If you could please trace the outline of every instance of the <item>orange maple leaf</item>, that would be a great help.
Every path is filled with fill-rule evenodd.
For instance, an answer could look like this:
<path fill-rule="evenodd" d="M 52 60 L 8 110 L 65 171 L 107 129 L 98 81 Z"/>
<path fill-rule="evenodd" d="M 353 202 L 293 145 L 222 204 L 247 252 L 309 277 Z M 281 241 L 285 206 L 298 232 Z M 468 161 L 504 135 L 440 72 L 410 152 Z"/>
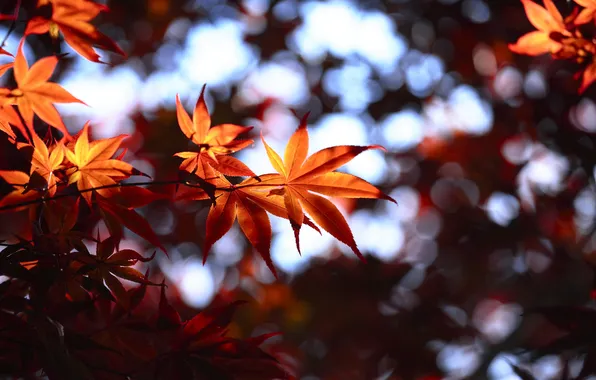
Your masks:
<path fill-rule="evenodd" d="M 18 171 L 0 171 L 0 178 L 4 179 L 4 181 L 15 188 L 14 190 L 0 199 L 0 212 L 5 211 L 17 211 L 29 208 L 31 205 L 25 205 L 18 207 L 10 207 L 13 205 L 33 201 L 41 197 L 43 193 L 39 191 L 28 191 L 28 188 L 31 181 L 30 175 L 24 172 Z"/>
<path fill-rule="evenodd" d="M 509 45 L 509 49 L 519 54 L 524 54 L 534 56 L 541 55 L 547 53 L 555 53 L 562 48 L 562 43 L 550 37 L 556 35 L 571 36 L 571 33 L 565 28 L 565 24 L 562 16 L 552 1 L 553 0 L 544 0 L 545 9 L 531 0 L 521 0 L 524 6 L 526 14 L 530 22 L 537 30 L 526 34 L 518 39 L 517 43 Z"/>
<path fill-rule="evenodd" d="M 77 52 L 82 56 L 91 61 L 104 63 L 99 60 L 99 56 L 94 49 L 94 45 L 105 50 L 112 51 L 124 56 L 126 55 L 118 45 L 105 35 L 101 33 L 90 23 L 100 12 L 110 10 L 106 7 L 88 0 L 39 0 L 37 6 L 38 9 L 48 6 L 52 8 L 50 17 L 40 16 L 36 16 L 30 19 L 25 30 L 25 35 L 50 33 L 50 36 L 54 39 L 58 37 L 58 31 L 62 32 L 65 41 Z"/>
<path fill-rule="evenodd" d="M 45 143 L 37 134 L 33 134 L 33 145 L 19 143 L 17 146 L 21 149 L 27 147 L 33 147 L 33 153 L 31 159 L 31 165 L 30 174 L 37 172 L 41 177 L 45 179 L 47 187 L 48 195 L 52 196 L 56 193 L 59 179 L 57 177 L 54 172 L 62 168 L 62 166 L 65 156 L 65 148 L 62 142 L 60 142 L 49 147 Z"/>
<path fill-rule="evenodd" d="M 177 200 L 206 200 L 214 196 L 215 200 L 211 207 L 207 217 L 206 226 L 206 232 L 203 249 L 203 262 L 206 262 L 210 250 L 214 243 L 224 236 L 232 227 L 236 218 L 242 231 L 250 243 L 263 258 L 273 274 L 277 277 L 276 271 L 270 256 L 270 247 L 272 235 L 271 225 L 268 217 L 267 212 L 282 218 L 287 218 L 287 214 L 281 197 L 271 197 L 265 192 L 251 192 L 252 186 L 261 186 L 260 182 L 254 177 L 249 178 L 237 185 L 232 185 L 222 174 L 217 172 L 210 166 L 205 165 L 205 174 L 209 184 L 214 186 L 214 195 L 210 195 L 207 191 L 194 189 L 178 195 Z M 317 226 L 306 217 L 304 223 L 320 232 Z M 268 189 L 272 189 L 276 185 L 262 185 Z"/>
<path fill-rule="evenodd" d="M 87 123 L 78 137 L 73 150 L 67 148 L 65 152 L 67 160 L 74 165 L 75 171 L 69 174 L 68 184 L 76 183 L 79 191 L 85 191 L 81 194 L 90 205 L 93 193 L 89 189 L 100 188 L 94 191 L 105 197 L 110 197 L 111 194 L 118 191 L 117 187 L 109 188 L 101 188 L 105 186 L 115 185 L 117 180 L 127 178 L 135 172 L 134 168 L 129 164 L 120 160 L 111 158 L 119 148 L 122 141 L 126 136 L 122 135 L 116 137 L 89 142 L 88 131 L 89 127 L 89 123 Z"/>
<path fill-rule="evenodd" d="M 13 62 L 8 62 L 10 63 L 2 64 L 0 66 L 0 76 L 1 76 L 7 71 L 11 68 L 13 67 Z M 13 55 L 7 51 L 1 48 L 0 49 L 0 55 L 7 55 L 13 57 Z"/>
<path fill-rule="evenodd" d="M 11 141 L 12 141 L 16 140 L 16 136 L 12 130 L 10 126 L 6 121 L 0 120 L 0 130 L 8 135 Z M 0 111 L 1 113 L 1 109 Z"/>
<path fill-rule="evenodd" d="M 379 145 L 363 146 L 336 146 L 320 150 L 307 158 L 309 142 L 306 119 L 308 114 L 302 120 L 298 128 L 292 136 L 286 148 L 283 160 L 261 137 L 272 165 L 279 174 L 267 174 L 259 177 L 263 185 L 276 185 L 276 189 L 270 191 L 269 196 L 277 195 L 282 196 L 288 218 L 295 233 L 296 243 L 299 251 L 299 232 L 304 220 L 304 212 L 308 213 L 315 222 L 337 239 L 350 247 L 359 258 L 364 259 L 357 247 L 351 231 L 342 214 L 332 202 L 319 194 L 336 197 L 357 198 L 374 198 L 395 201 L 368 182 L 354 175 L 333 171 L 351 160 L 360 153 L 370 149 L 385 149 Z M 253 194 L 264 187 L 254 187 L 249 190 Z"/>
<path fill-rule="evenodd" d="M 199 152 L 179 152 L 174 155 L 185 159 L 180 166 L 181 170 L 192 172 L 205 179 L 204 165 L 208 164 L 221 173 L 233 176 L 256 176 L 246 165 L 237 159 L 226 155 L 238 151 L 252 144 L 254 140 L 235 140 L 238 135 L 249 131 L 253 128 L 230 124 L 223 124 L 211 127 L 211 119 L 204 98 L 205 85 L 196 104 L 192 120 L 183 107 L 178 96 L 176 98 L 177 119 L 181 130 L 189 139 L 199 147 Z"/>
<path fill-rule="evenodd" d="M 585 24 L 594 20 L 594 16 L 596 15 L 596 0 L 574 0 L 576 3 L 584 8 L 577 16 L 574 20 L 575 25 L 580 25 Z"/>
<path fill-rule="evenodd" d="M 557 59 L 572 59 L 578 64 L 583 65 L 583 69 L 579 71 L 575 74 L 575 78 L 581 77 L 582 78 L 580 87 L 578 91 L 581 95 L 596 79 L 596 60 L 593 59 L 596 55 L 596 45 L 593 41 L 583 38 L 577 30 L 577 37 L 564 40 L 564 47 L 552 56 Z"/>
<path fill-rule="evenodd" d="M 578 91 L 580 95 L 581 94 L 595 81 L 596 81 L 596 62 L 592 62 L 591 64 L 586 67 L 583 71 L 584 72 L 578 72 L 577 75 L 581 75 L 582 80 L 581 85 Z"/>
<path fill-rule="evenodd" d="M 1 105 L 7 105 L 11 104 L 17 106 L 31 135 L 35 134 L 33 122 L 35 112 L 43 121 L 59 130 L 68 138 L 71 138 L 60 116 L 53 103 L 84 103 L 57 84 L 48 81 L 54 70 L 58 60 L 56 56 L 42 58 L 29 68 L 27 61 L 22 51 L 23 39 L 18 48 L 13 67 L 14 75 L 18 88 L 11 90 L 4 88 L 0 89 Z"/>
<path fill-rule="evenodd" d="M 0 130 L 8 134 L 13 141 L 16 140 L 16 136 L 12 130 L 11 125 L 15 126 L 28 141 L 30 141 L 29 135 L 24 125 L 22 124 L 21 119 L 15 109 L 10 105 L 0 105 Z"/>
<path fill-rule="evenodd" d="M 0 105 L 0 131 L 5 132 L 13 141 L 16 140 L 16 136 L 9 125 L 12 124 L 16 126 L 23 132 L 22 124 L 18 115 L 11 106 L 7 105 Z M 0 76 L 13 67 L 13 61 L 5 64 L 0 65 Z M 12 57 L 12 54 L 1 48 L 0 49 L 0 55 L 8 55 Z M 24 136 L 28 138 L 27 134 L 28 133 L 24 132 Z"/>
<path fill-rule="evenodd" d="M 360 178 L 349 174 L 334 171 L 365 150 L 381 148 L 380 146 L 337 146 L 321 150 L 307 158 L 308 146 L 306 115 L 288 143 L 283 160 L 263 140 L 269 157 L 277 173 L 248 178 L 236 185 L 232 185 L 225 177 L 206 165 L 206 178 L 215 188 L 215 202 L 212 206 L 207 217 L 203 260 L 205 261 L 212 245 L 227 233 L 237 218 L 241 229 L 251 244 L 261 255 L 274 275 L 276 275 L 270 256 L 271 228 L 267 213 L 289 219 L 295 233 L 297 247 L 300 251 L 298 234 L 302 225 L 306 224 L 320 232 L 316 226 L 305 214 L 305 212 L 320 226 L 336 238 L 347 245 L 362 259 L 364 258 L 358 249 L 349 226 L 341 213 L 331 201 L 321 195 L 351 198 L 374 198 L 395 201 L 371 184 Z M 177 199 L 193 199 L 197 200 L 210 198 L 208 192 L 193 190 Z"/>
<path fill-rule="evenodd" d="M 216 192 L 216 202 L 211 206 L 206 223 L 206 233 L 203 252 L 203 262 L 206 262 L 211 246 L 227 233 L 231 228 L 235 220 L 238 219 L 239 226 L 251 244 L 259 253 L 275 276 L 277 277 L 270 255 L 270 245 L 272 237 L 271 225 L 266 211 L 252 200 L 250 195 L 240 187 L 236 188 L 222 175 L 217 173 L 210 167 L 206 165 L 206 174 L 212 184 L 221 189 Z M 207 199 L 208 195 L 203 192 L 198 195 L 191 199 Z"/>

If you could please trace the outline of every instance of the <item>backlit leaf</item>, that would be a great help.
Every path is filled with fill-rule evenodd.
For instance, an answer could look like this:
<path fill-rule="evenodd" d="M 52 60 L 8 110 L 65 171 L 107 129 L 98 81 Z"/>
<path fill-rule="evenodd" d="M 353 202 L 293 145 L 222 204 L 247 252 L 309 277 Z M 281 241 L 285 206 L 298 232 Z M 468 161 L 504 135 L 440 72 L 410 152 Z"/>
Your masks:
<path fill-rule="evenodd" d="M 93 49 L 96 47 L 117 53 L 124 56 L 126 55 L 118 45 L 105 35 L 97 30 L 90 22 L 101 12 L 108 11 L 107 7 L 89 0 L 51 0 L 51 15 L 44 11 L 43 7 L 47 7 L 48 0 L 39 0 L 37 6 L 40 14 L 31 18 L 28 23 L 25 31 L 25 35 L 50 33 L 51 38 L 58 38 L 57 31 L 61 32 L 66 43 L 70 45 L 75 51 L 88 60 L 95 62 L 100 62 L 98 53 Z"/>

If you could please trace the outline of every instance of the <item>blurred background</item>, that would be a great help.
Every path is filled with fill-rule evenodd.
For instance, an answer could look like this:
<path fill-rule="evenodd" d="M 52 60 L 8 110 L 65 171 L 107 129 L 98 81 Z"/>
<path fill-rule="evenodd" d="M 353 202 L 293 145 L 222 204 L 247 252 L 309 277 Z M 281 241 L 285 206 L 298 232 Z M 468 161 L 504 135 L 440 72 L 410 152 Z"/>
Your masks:
<path fill-rule="evenodd" d="M 277 282 L 258 255 L 254 254 L 237 226 L 215 245 L 205 266 L 201 261 L 208 202 L 177 204 L 158 202 L 142 209 L 171 254 L 156 263 L 171 284 L 169 295 L 190 311 L 242 298 L 250 301 L 233 324 L 236 334 L 246 336 L 271 331 L 283 331 L 283 336 L 273 339 L 268 349 L 303 379 L 520 379 L 511 365 L 535 358 L 523 350 L 542 346 L 561 332 L 545 318 L 528 312 L 541 307 L 591 304 L 595 258 L 591 235 L 596 213 L 594 186 L 596 111 L 593 88 L 578 97 L 574 66 L 541 58 L 514 56 L 506 46 L 533 28 L 527 20 L 520 0 L 454 0 L 316 1 L 132 0 L 104 2 L 112 9 L 98 18 L 96 23 L 130 55 L 127 59 L 101 52 L 105 65 L 89 62 L 75 54 L 68 54 L 54 79 L 90 106 L 64 105 L 58 107 L 73 134 L 91 119 L 97 139 L 128 133 L 126 161 L 159 180 L 175 173 L 180 161 L 171 155 L 190 146 L 178 128 L 174 109 L 176 93 L 192 111 L 203 84 L 207 84 L 206 98 L 214 125 L 227 122 L 253 126 L 254 145 L 237 155 L 258 174 L 273 172 L 259 137 L 261 131 L 274 150 L 282 152 L 301 115 L 309 111 L 310 153 L 328 146 L 382 144 L 389 152 L 367 151 L 341 169 L 370 181 L 397 200 L 398 204 L 368 200 L 334 200 L 344 213 L 368 262 L 362 265 L 348 248 L 325 233 L 321 236 L 309 229 L 302 229 L 302 257 L 296 251 L 292 231 L 287 221 L 273 217 L 272 259 L 281 276 Z M 523 367 L 540 379 L 562 379 L 564 371 L 577 375 L 584 369 L 583 356 L 562 355 L 560 347 L 541 350 L 540 358 Z M 29 59 L 53 53 L 73 53 L 67 45 L 48 44 L 48 36 L 31 36 L 24 50 Z M 131 233 L 123 245 L 149 251 L 153 250 Z M 24 25 L 18 25 L 5 47 L 14 53 Z M 569 10 L 567 1 L 555 1 L 563 13 Z"/>

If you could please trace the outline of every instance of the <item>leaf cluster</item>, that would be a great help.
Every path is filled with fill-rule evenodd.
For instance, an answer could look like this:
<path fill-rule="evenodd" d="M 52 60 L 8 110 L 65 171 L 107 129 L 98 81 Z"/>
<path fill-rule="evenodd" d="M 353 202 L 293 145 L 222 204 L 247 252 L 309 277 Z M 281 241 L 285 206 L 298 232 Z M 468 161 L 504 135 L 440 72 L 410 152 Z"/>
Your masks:
<path fill-rule="evenodd" d="M 509 45 L 510 50 L 516 53 L 536 56 L 548 53 L 555 59 L 571 60 L 582 66 L 581 70 L 576 73 L 577 77 L 581 77 L 581 84 L 578 91 L 582 94 L 596 79 L 596 61 L 594 60 L 596 52 L 596 36 L 594 26 L 596 19 L 596 0 L 574 0 L 575 5 L 569 15 L 564 18 L 552 0 L 544 0 L 544 8 L 532 0 L 522 0 L 529 21 L 538 30 L 522 35 L 515 44 Z M 582 31 L 588 29 L 588 34 Z"/>
<path fill-rule="evenodd" d="M 89 0 L 39 0 L 29 14 L 25 34 L 15 54 L 1 49 L 0 54 L 14 57 L 14 61 L 0 67 L 0 76 L 12 72 L 16 87 L 0 89 L 0 134 L 20 153 L 9 169 L 0 171 L 4 192 L 0 193 L 0 213 L 26 213 L 27 227 L 5 242 L 0 253 L 0 275 L 7 279 L 0 284 L 0 374 L 27 378 L 41 374 L 54 379 L 181 378 L 216 379 L 238 378 L 255 379 L 291 377 L 276 360 L 259 347 L 276 333 L 241 340 L 230 336 L 228 329 L 239 302 L 202 312 L 184 321 L 167 299 L 165 282 L 150 276 L 150 266 L 157 252 L 148 257 L 136 250 L 120 248 L 126 228 L 166 254 L 166 249 L 148 221 L 136 209 L 158 201 L 181 202 L 210 201 L 203 250 L 204 262 L 213 244 L 228 232 L 236 219 L 246 238 L 277 277 L 270 255 L 272 232 L 268 214 L 287 219 L 294 232 L 298 252 L 302 226 L 330 233 L 364 261 L 345 217 L 328 197 L 362 198 L 394 200 L 363 179 L 336 170 L 362 152 L 381 146 L 336 146 L 308 155 L 307 115 L 303 117 L 286 148 L 283 159 L 262 140 L 276 173 L 256 174 L 232 154 L 253 145 L 253 140 L 237 138 L 253 128 L 232 124 L 212 125 L 202 90 L 191 118 L 176 96 L 176 113 L 180 129 L 196 149 L 174 154 L 183 160 L 177 177 L 162 181 L 133 182 L 131 177 L 148 176 L 126 162 L 125 135 L 94 140 L 89 122 L 77 133 L 71 136 L 54 104 L 59 103 L 84 103 L 50 79 L 61 58 L 57 56 L 44 57 L 29 66 L 22 51 L 28 35 L 48 33 L 52 39 L 62 39 L 84 58 L 100 63 L 95 47 L 125 55 L 118 45 L 89 23 L 107 8 Z M 89 226 L 103 220 L 108 232 L 107 236 L 94 235 Z M 175 191 L 159 193 L 144 187 L 148 185 L 176 187 Z M 159 305 L 152 304 L 146 294 L 159 290 Z"/>

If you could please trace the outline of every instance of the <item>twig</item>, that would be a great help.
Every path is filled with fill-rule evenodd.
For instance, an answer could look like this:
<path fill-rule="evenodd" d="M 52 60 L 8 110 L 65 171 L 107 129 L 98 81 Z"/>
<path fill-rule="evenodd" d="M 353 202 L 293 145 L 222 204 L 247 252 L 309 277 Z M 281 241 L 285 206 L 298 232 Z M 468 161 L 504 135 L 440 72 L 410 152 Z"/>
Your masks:
<path fill-rule="evenodd" d="M 13 19 L 5 36 L 0 44 L 0 48 L 3 48 L 5 45 L 10 35 L 14 30 L 16 25 L 16 19 Z"/>
<path fill-rule="evenodd" d="M 43 197 L 31 200 L 3 206 L 0 207 L 0 211 L 8 210 L 30 205 L 39 204 L 50 201 L 67 197 L 80 195 L 81 194 L 98 190 L 122 187 L 144 186 L 153 185 L 163 185 L 180 184 L 192 187 L 196 187 L 180 180 L 168 180 L 166 181 L 154 181 L 136 182 L 120 183 L 102 186 L 69 192 L 52 196 L 53 197 Z M 9 184 L 16 187 L 25 187 L 27 184 Z"/>
<path fill-rule="evenodd" d="M 155 186 L 179 185 L 183 185 L 192 188 L 202 188 L 202 186 L 193 184 L 183 180 L 166 180 L 162 181 L 156 181 L 134 182 L 120 183 L 73 191 L 55 195 L 51 197 L 44 197 L 22 202 L 0 206 L 0 211 L 10 210 L 30 205 L 41 204 L 50 201 L 68 197 L 75 196 L 85 193 L 105 189 L 124 187 L 144 186 L 157 185 Z M 231 187 L 214 187 L 214 190 L 225 191 L 233 191 L 238 188 L 233 186 Z M 15 187 L 21 187 L 25 188 L 28 184 L 12 184 L 8 184 Z M 241 187 L 249 187 L 252 185 L 250 184 Z M 255 184 L 253 185 L 257 186 L 260 184 Z"/>
<path fill-rule="evenodd" d="M 0 44 L 0 48 L 3 48 L 5 45 L 10 35 L 14 30 L 16 25 L 16 19 L 13 19 L 5 36 Z"/>
<path fill-rule="evenodd" d="M 14 30 L 15 29 L 21 3 L 21 0 L 17 0 L 15 7 L 14 15 L 13 17 L 7 33 L 0 44 L 0 48 L 4 47 L 10 35 Z"/>

